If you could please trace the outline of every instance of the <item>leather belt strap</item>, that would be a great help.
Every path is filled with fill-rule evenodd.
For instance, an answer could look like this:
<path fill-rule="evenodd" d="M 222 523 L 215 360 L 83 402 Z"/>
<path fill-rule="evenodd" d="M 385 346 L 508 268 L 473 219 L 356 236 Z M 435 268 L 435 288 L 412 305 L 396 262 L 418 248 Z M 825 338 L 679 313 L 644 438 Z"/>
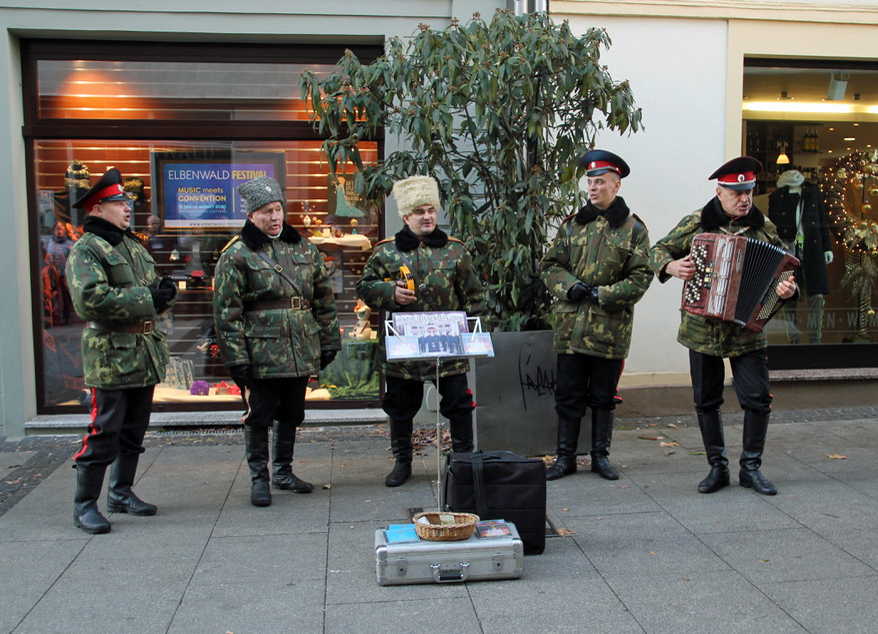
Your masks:
<path fill-rule="evenodd" d="M 268 300 L 250 302 L 245 304 L 245 312 L 250 312 L 277 309 L 310 310 L 312 303 L 308 300 L 298 296 L 280 299 Z"/>
<path fill-rule="evenodd" d="M 87 322 L 87 327 L 93 329 L 103 332 L 116 332 L 125 333 L 148 334 L 152 332 L 155 328 L 155 322 L 151 320 L 135 324 L 119 324 L 101 321 L 91 321 Z"/>

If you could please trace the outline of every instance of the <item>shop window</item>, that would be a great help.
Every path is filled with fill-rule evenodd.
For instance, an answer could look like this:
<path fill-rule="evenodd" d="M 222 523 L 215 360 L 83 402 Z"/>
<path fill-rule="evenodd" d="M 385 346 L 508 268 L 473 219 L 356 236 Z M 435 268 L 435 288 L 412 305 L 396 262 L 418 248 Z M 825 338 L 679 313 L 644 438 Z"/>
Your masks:
<path fill-rule="evenodd" d="M 358 199 L 353 191 L 354 166 L 338 177 L 331 177 L 299 94 L 298 76 L 305 67 L 321 73 L 343 54 L 343 48 L 307 47 L 297 51 L 245 46 L 223 54 L 223 47 L 192 47 L 142 43 L 135 58 L 116 59 L 112 43 L 86 45 L 80 59 L 70 59 L 67 51 L 79 48 L 39 40 L 23 45 L 25 88 L 25 134 L 30 162 L 33 242 L 38 408 L 41 413 L 82 410 L 88 398 L 81 371 L 80 334 L 84 325 L 72 309 L 63 274 L 67 253 L 81 234 L 82 211 L 71 207 L 72 201 L 110 167 L 118 167 L 135 199 L 131 229 L 140 233 L 160 272 L 174 278 L 179 290 L 178 301 L 159 326 L 166 331 L 172 359 L 165 382 L 158 386 L 154 403 L 162 409 L 240 408 L 241 402 L 217 352 L 212 313 L 213 272 L 221 250 L 239 230 L 244 216 L 229 216 L 222 207 L 248 170 L 273 174 L 285 189 L 287 221 L 318 246 L 330 271 L 343 333 L 343 350 L 326 370 L 309 384 L 310 407 L 376 404 L 380 395 L 379 377 L 371 369 L 377 340 L 355 336 L 363 331 L 363 318 L 377 333 L 378 314 L 367 316 L 358 308 L 354 287 L 375 242 L 381 238 L 381 210 Z M 211 169 L 238 172 L 216 187 L 200 187 Z M 376 161 L 381 151 L 381 138 L 360 143 L 364 161 Z M 362 57 L 380 54 L 380 47 L 365 47 Z"/>
<path fill-rule="evenodd" d="M 54 141 L 42 140 L 35 143 L 36 191 L 40 203 L 41 285 L 45 401 L 52 406 L 75 404 L 85 398 L 79 351 L 82 323 L 72 310 L 63 275 L 66 254 L 81 234 L 82 214 L 69 206 L 90 180 L 111 167 L 119 168 L 136 198 L 131 229 L 141 234 L 161 273 L 173 277 L 180 291 L 177 303 L 161 322 L 173 357 L 166 382 L 157 388 L 156 403 L 200 403 L 206 399 L 236 403 L 240 398 L 227 392 L 228 375 L 219 357 L 214 332 L 211 300 L 214 268 L 220 252 L 240 227 L 240 223 L 213 217 L 204 195 L 188 193 L 200 177 L 186 174 L 186 186 L 163 192 L 156 180 L 162 173 L 177 177 L 182 171 L 177 166 L 274 165 L 285 188 L 287 221 L 319 245 L 330 271 L 342 328 L 352 333 L 357 324 L 355 283 L 379 233 L 378 211 L 358 202 L 322 170 L 318 141 L 271 143 L 222 143 Z M 311 400 L 377 398 L 378 379 L 371 371 L 371 345 L 346 338 L 345 355 L 339 355 L 338 368 L 329 367 L 324 385 L 312 385 Z M 364 144 L 368 160 L 375 159 L 375 145 Z M 163 205 L 156 198 L 162 195 L 173 204 Z"/>
<path fill-rule="evenodd" d="M 878 319 L 872 306 L 878 279 L 878 223 L 878 89 L 878 65 L 836 60 L 813 61 L 751 59 L 745 62 L 743 112 L 743 151 L 762 160 L 765 169 L 760 176 L 755 204 L 776 223 L 789 248 L 803 261 L 797 276 L 804 294 L 798 302 L 789 305 L 768 324 L 769 344 L 863 344 L 878 341 Z"/>
<path fill-rule="evenodd" d="M 37 64 L 38 100 L 39 117 L 77 119 L 218 120 L 286 120 L 307 121 L 309 116 L 299 96 L 298 79 L 305 67 L 320 75 L 323 65 L 247 63 L 75 60 L 39 60 Z"/>

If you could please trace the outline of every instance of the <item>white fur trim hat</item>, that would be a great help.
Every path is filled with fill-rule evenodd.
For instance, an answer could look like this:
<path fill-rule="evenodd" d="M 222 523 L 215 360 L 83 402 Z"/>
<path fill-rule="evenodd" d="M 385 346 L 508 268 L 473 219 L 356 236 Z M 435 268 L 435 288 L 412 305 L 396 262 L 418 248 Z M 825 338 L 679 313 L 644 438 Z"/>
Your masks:
<path fill-rule="evenodd" d="M 417 208 L 424 205 L 433 205 L 438 212 L 440 208 L 439 190 L 438 183 L 433 177 L 417 175 L 398 181 L 393 186 L 392 193 L 397 204 L 399 216 L 403 218 L 409 215 Z"/>

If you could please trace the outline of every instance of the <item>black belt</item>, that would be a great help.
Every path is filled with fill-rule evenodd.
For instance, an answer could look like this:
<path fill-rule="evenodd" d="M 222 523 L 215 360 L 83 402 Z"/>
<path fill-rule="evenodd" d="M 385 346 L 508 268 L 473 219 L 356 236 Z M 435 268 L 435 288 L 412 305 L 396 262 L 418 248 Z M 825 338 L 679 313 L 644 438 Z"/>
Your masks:
<path fill-rule="evenodd" d="M 245 304 L 245 312 L 250 312 L 277 309 L 310 310 L 311 306 L 311 301 L 298 296 L 280 299 L 268 300 L 250 302 Z"/>
<path fill-rule="evenodd" d="M 151 320 L 135 324 L 119 324 L 101 321 L 89 321 L 86 327 L 103 332 L 116 332 L 125 333 L 148 334 L 152 332 L 155 328 L 155 322 Z"/>

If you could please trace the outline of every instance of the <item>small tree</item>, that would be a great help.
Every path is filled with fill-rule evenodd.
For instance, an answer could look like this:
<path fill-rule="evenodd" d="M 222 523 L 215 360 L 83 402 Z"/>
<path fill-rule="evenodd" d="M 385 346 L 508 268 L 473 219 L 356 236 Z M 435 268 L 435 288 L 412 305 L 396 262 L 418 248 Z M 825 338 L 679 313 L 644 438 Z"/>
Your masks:
<path fill-rule="evenodd" d="M 369 200 L 382 201 L 395 180 L 415 174 L 433 174 L 441 184 L 453 233 L 468 242 L 476 269 L 483 275 L 494 326 L 513 331 L 547 326 L 550 298 L 539 277 L 539 265 L 552 227 L 579 205 L 578 181 L 584 172 L 577 159 L 592 146 L 597 130 L 638 131 L 642 119 L 627 82 L 615 83 L 600 61 L 601 49 L 611 45 L 606 30 L 594 28 L 581 37 L 574 36 L 566 21 L 557 27 L 544 12 L 520 17 L 499 9 L 488 24 L 477 13 L 466 26 L 455 19 L 443 32 L 422 25 L 410 40 L 390 39 L 384 56 L 365 66 L 348 50 L 332 75 L 319 80 L 310 70 L 301 76 L 302 97 L 312 106 L 315 129 L 326 138 L 323 147 L 332 173 L 349 161 L 359 168 L 355 188 Z M 403 139 L 406 148 L 373 165 L 363 165 L 357 144 L 382 129 Z"/>

